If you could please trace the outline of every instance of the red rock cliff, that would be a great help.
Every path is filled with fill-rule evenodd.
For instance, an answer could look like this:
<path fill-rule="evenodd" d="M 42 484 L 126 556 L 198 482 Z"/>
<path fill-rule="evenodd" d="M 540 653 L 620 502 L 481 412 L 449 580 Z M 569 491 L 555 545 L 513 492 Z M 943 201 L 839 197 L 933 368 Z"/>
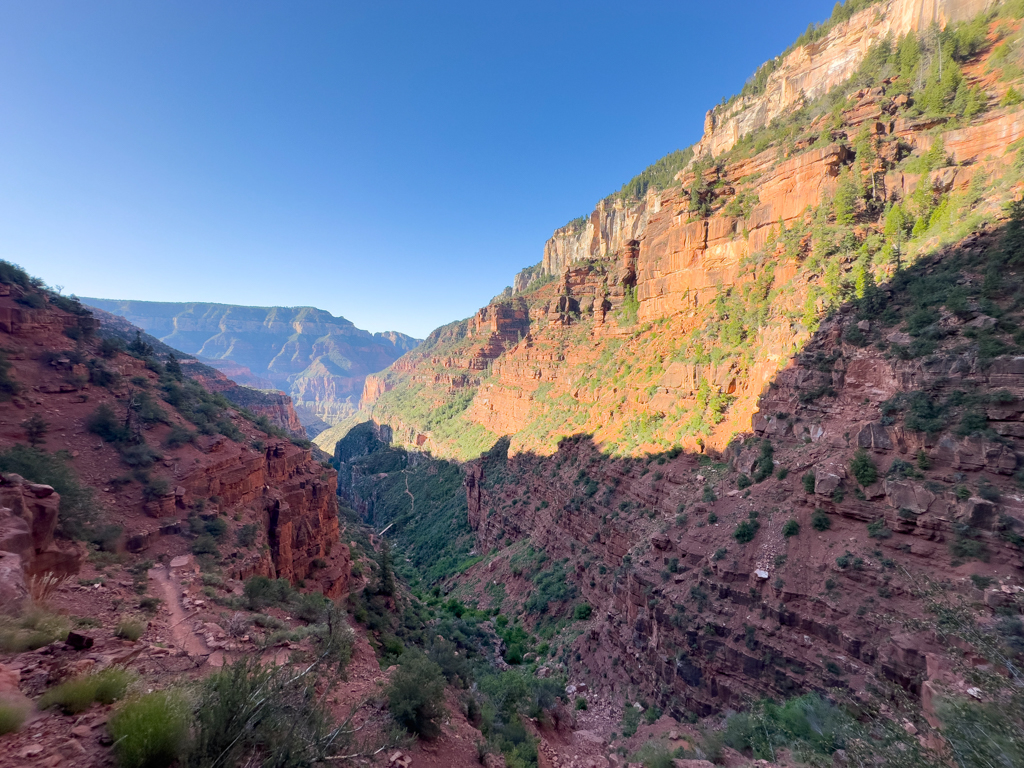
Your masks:
<path fill-rule="evenodd" d="M 241 578 L 258 573 L 319 586 L 329 596 L 345 594 L 349 577 L 348 548 L 340 541 L 335 471 L 312 459 L 310 450 L 267 436 L 239 413 L 208 403 L 204 406 L 218 427 L 207 424 L 204 435 L 170 404 L 189 397 L 158 377 L 159 363 L 101 349 L 93 316 L 73 303 L 27 285 L 0 285 L 0 334 L 9 364 L 6 400 L 0 400 L 0 451 L 28 440 L 25 423 L 30 416 L 44 423 L 38 446 L 47 453 L 65 449 L 69 468 L 101 503 L 99 524 L 123 529 L 119 545 L 152 556 L 174 556 L 190 549 L 186 520 L 219 517 L 227 524 L 218 555 L 225 570 Z M 0 484 L 0 505 L 7 508 L 3 550 L 17 550 L 26 574 L 73 569 L 73 549 L 66 541 L 67 531 L 58 524 L 60 500 L 48 487 L 22 483 L 13 477 Z M 106 408 L 135 435 L 131 446 L 145 447 L 144 472 L 131 473 L 122 456 L 128 445 L 103 441 L 89 426 L 101 408 Z M 246 526 L 253 528 L 252 548 L 235 547 L 236 535 Z M 148 403 L 147 417 L 137 416 L 140 402 Z M 218 388 L 232 383 L 215 376 Z"/>

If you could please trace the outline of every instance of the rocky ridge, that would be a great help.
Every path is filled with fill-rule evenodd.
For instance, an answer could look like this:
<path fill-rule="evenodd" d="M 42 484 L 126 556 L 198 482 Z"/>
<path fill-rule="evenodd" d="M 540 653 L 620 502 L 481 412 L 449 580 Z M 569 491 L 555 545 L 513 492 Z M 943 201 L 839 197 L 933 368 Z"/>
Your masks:
<path fill-rule="evenodd" d="M 367 374 L 382 370 L 419 342 L 398 332 L 372 333 L 356 328 L 350 321 L 315 308 L 249 307 L 215 304 L 130 301 L 87 298 L 85 304 L 121 316 L 171 346 L 225 372 L 241 384 L 282 389 L 291 396 L 302 423 L 312 433 L 344 419 L 355 409 Z"/>
<path fill-rule="evenodd" d="M 116 538 L 105 537 L 103 546 L 168 557 L 188 551 L 188 541 L 175 534 L 188 532 L 187 517 L 200 515 L 228 518 L 227 533 L 251 523 L 267 547 L 249 554 L 237 550 L 226 566 L 238 579 L 255 573 L 292 580 L 313 579 L 329 594 L 343 594 L 348 580 L 347 551 L 339 540 L 335 472 L 312 460 L 309 450 L 265 434 L 233 410 L 222 410 L 221 428 L 234 436 L 192 433 L 193 425 L 173 408 L 157 406 L 151 393 L 159 391 L 161 379 L 146 361 L 107 347 L 94 334 L 98 324 L 87 311 L 64 299 L 75 313 L 35 298 L 27 306 L 25 296 L 43 296 L 37 290 L 14 284 L 0 285 L 0 309 L 12 394 L 0 406 L 0 435 L 7 447 L 26 441 L 26 423 L 37 416 L 44 426 L 36 442 L 43 451 L 74 447 L 66 459 L 69 468 L 97 497 L 95 525 L 106 525 Z M 120 451 L 143 471 L 127 472 L 117 443 L 106 442 L 91 431 L 90 425 L 104 406 L 138 432 L 138 441 L 146 450 Z M 22 564 L 29 576 L 45 568 L 50 539 L 38 536 L 34 543 L 35 557 Z M 55 515 L 36 513 L 31 516 L 69 547 L 67 523 L 57 528 Z M 52 513 L 60 506 L 59 495 L 44 486 L 27 486 Z M 128 404 L 138 404 L 141 397 L 151 416 L 140 421 Z M 10 504 L 17 517 L 26 518 L 25 505 Z M 9 549 L 17 553 L 16 538 Z"/>

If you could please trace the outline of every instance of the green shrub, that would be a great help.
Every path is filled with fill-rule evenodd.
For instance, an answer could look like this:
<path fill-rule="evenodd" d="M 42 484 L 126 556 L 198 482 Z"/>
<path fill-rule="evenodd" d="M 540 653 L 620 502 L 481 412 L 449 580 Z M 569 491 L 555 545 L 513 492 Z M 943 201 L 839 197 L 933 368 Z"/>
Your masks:
<path fill-rule="evenodd" d="M 220 517 L 215 517 L 205 522 L 204 531 L 218 541 L 223 539 L 228 529 L 228 525 L 224 518 Z"/>
<path fill-rule="evenodd" d="M 831 519 L 828 514 L 820 510 L 816 510 L 812 515 L 812 526 L 815 530 L 820 532 L 828 530 L 831 528 Z"/>
<path fill-rule="evenodd" d="M 547 613 L 551 604 L 568 600 L 575 596 L 576 590 L 568 580 L 564 567 L 560 562 L 548 569 L 540 572 L 533 579 L 534 589 L 523 605 L 529 614 L 543 614 Z"/>
<path fill-rule="evenodd" d="M 161 423 L 169 423 L 168 417 L 165 411 L 161 408 L 153 397 L 147 392 L 144 391 L 135 393 L 136 410 L 137 416 L 143 424 L 150 425 Z"/>
<path fill-rule="evenodd" d="M 114 359 L 118 354 L 124 350 L 124 346 L 122 341 L 115 337 L 106 337 L 100 340 L 99 352 L 102 357 L 108 359 Z"/>
<path fill-rule="evenodd" d="M 41 294 L 34 292 L 30 292 L 15 299 L 16 302 L 32 309 L 40 309 L 45 307 L 46 302 Z"/>
<path fill-rule="evenodd" d="M 294 768 L 323 764 L 324 758 L 345 747 L 350 740 L 343 728 L 337 731 L 316 690 L 316 666 L 297 669 L 290 666 L 262 665 L 257 657 L 247 656 L 204 679 L 200 685 L 192 728 L 193 738 L 183 763 L 190 768 L 254 765 Z"/>
<path fill-rule="evenodd" d="M 774 471 L 773 446 L 770 440 L 766 438 L 761 440 L 759 456 L 754 465 L 752 478 L 754 482 L 758 483 L 762 482 L 772 475 Z"/>
<path fill-rule="evenodd" d="M 193 543 L 191 549 L 193 553 L 198 556 L 203 555 L 207 555 L 215 557 L 219 557 L 220 555 L 216 540 L 208 534 L 204 534 L 196 539 Z"/>
<path fill-rule="evenodd" d="M 737 488 L 742 490 L 747 488 L 751 486 L 753 482 L 751 478 L 744 474 L 740 474 L 737 479 Z"/>
<path fill-rule="evenodd" d="M 970 577 L 976 588 L 983 590 L 992 584 L 994 580 L 992 577 L 989 577 L 978 574 L 972 574 Z"/>
<path fill-rule="evenodd" d="M 587 700 L 583 697 L 577 697 L 575 701 L 575 709 L 585 711 L 588 709 L 588 704 Z"/>
<path fill-rule="evenodd" d="M 3 351 L 0 351 L 0 401 L 9 401 L 21 389 L 16 381 L 10 376 L 11 364 Z"/>
<path fill-rule="evenodd" d="M 89 382 L 94 385 L 103 387 L 113 390 L 121 381 L 121 376 L 116 372 L 110 370 L 99 360 L 93 359 L 88 361 L 87 365 L 89 378 Z"/>
<path fill-rule="evenodd" d="M 641 712 L 633 705 L 627 703 L 623 711 L 621 722 L 621 728 L 623 737 L 628 738 L 632 737 L 636 732 L 640 722 Z"/>
<path fill-rule="evenodd" d="M 417 650 L 410 650 L 403 654 L 399 668 L 393 675 L 386 692 L 392 717 L 410 732 L 427 739 L 432 739 L 440 735 L 440 721 L 446 714 L 444 703 L 444 680 L 440 667 Z"/>
<path fill-rule="evenodd" d="M 577 620 L 588 620 L 592 614 L 592 606 L 588 603 L 581 603 L 575 606 L 573 617 Z"/>
<path fill-rule="evenodd" d="M 321 592 L 311 592 L 297 595 L 297 602 L 295 610 L 295 614 L 297 618 L 308 623 L 318 623 L 323 620 L 330 606 L 330 602 Z"/>
<path fill-rule="evenodd" d="M 188 743 L 190 714 L 187 703 L 183 695 L 175 691 L 157 691 L 135 699 L 127 701 L 116 710 L 108 722 L 108 728 L 114 740 L 114 751 L 119 768 L 167 768 L 184 755 Z"/>
<path fill-rule="evenodd" d="M 733 533 L 733 537 L 738 542 L 742 544 L 748 543 L 753 540 L 761 524 L 756 520 L 747 520 L 739 523 Z"/>
<path fill-rule="evenodd" d="M 892 531 L 887 528 L 884 519 L 880 518 L 872 522 L 867 525 L 867 530 L 869 538 L 886 539 L 892 537 Z"/>
<path fill-rule="evenodd" d="M 855 556 L 848 550 L 843 553 L 844 554 L 836 558 L 836 565 L 842 569 L 853 568 L 853 570 L 862 570 L 864 562 L 862 558 Z"/>
<path fill-rule="evenodd" d="M 806 493 L 810 494 L 814 493 L 816 481 L 814 473 L 809 471 L 803 475 L 801 479 L 802 485 Z"/>
<path fill-rule="evenodd" d="M 258 534 L 258 528 L 256 524 L 252 523 L 248 523 L 240 527 L 236 534 L 236 542 L 239 547 L 250 548 L 255 544 Z"/>
<path fill-rule="evenodd" d="M 122 421 L 116 414 L 109 404 L 103 403 L 86 419 L 86 427 L 88 431 L 101 437 L 104 441 L 115 443 L 127 440 L 128 433 Z"/>
<path fill-rule="evenodd" d="M 0 702 L 0 736 L 18 731 L 26 718 L 28 713 L 28 709 L 11 703 Z"/>
<path fill-rule="evenodd" d="M 120 458 L 127 466 L 142 468 L 146 468 L 150 466 L 163 458 L 161 454 L 146 443 L 142 443 L 129 445 L 122 445 L 119 449 Z"/>
<path fill-rule="evenodd" d="M 137 641 L 144 633 L 147 627 L 145 623 L 128 619 L 123 619 L 117 625 L 115 631 L 115 635 L 120 638 L 129 640 L 133 642 Z"/>
<path fill-rule="evenodd" d="M 799 534 L 800 527 L 798 522 L 794 519 L 790 519 L 783 525 L 782 532 L 785 538 L 791 537 Z"/>
<path fill-rule="evenodd" d="M 138 606 L 139 608 L 148 612 L 153 613 L 158 609 L 162 602 L 161 599 L 151 596 L 147 596 L 140 599 Z"/>
<path fill-rule="evenodd" d="M 979 560 L 987 563 L 989 557 L 989 553 L 987 547 L 984 542 L 961 535 L 950 541 L 949 546 L 949 550 L 952 557 L 957 560 Z"/>
<path fill-rule="evenodd" d="M 20 424 L 25 431 L 27 440 L 31 446 L 36 447 L 45 442 L 45 435 L 50 425 L 38 414 L 34 414 Z"/>
<path fill-rule="evenodd" d="M 147 501 L 155 500 L 167 495 L 170 493 L 170 483 L 166 480 L 162 478 L 152 478 L 141 473 L 137 473 L 142 485 L 143 498 Z"/>
<path fill-rule="evenodd" d="M 983 499 L 993 502 L 998 502 L 1001 497 L 998 487 L 990 483 L 986 480 L 982 479 L 979 484 L 978 489 L 978 496 Z"/>
<path fill-rule="evenodd" d="M 875 465 L 864 449 L 858 449 L 853 459 L 850 464 L 851 472 L 861 486 L 866 487 L 873 484 L 877 479 L 878 474 Z"/>
<path fill-rule="evenodd" d="M 936 709 L 943 726 L 941 731 L 956 758 L 957 766 L 999 766 L 1024 765 L 1024 718 L 1021 713 L 1024 709 L 1018 692 L 1015 700 L 1008 706 L 992 703 L 980 703 L 962 699 L 953 699 L 941 701 Z"/>
<path fill-rule="evenodd" d="M 44 709 L 53 706 L 59 707 L 67 714 L 76 714 L 85 710 L 94 702 L 108 705 L 123 697 L 134 676 L 126 670 L 119 667 L 111 667 L 100 672 L 66 681 L 46 691 L 39 700 L 39 706 Z"/>
<path fill-rule="evenodd" d="M 69 630 L 68 618 L 36 609 L 34 609 L 17 618 L 0 615 L 0 652 L 9 653 L 20 653 L 42 647 L 55 641 L 65 639 Z"/>
<path fill-rule="evenodd" d="M 254 611 L 263 609 L 267 607 L 288 603 L 293 600 L 295 593 L 287 579 L 272 580 L 264 576 L 253 576 L 244 583 L 243 593 L 247 608 Z"/>
<path fill-rule="evenodd" d="M 194 442 L 197 434 L 179 425 L 174 425 L 168 434 L 163 443 L 166 448 L 175 449 Z"/>

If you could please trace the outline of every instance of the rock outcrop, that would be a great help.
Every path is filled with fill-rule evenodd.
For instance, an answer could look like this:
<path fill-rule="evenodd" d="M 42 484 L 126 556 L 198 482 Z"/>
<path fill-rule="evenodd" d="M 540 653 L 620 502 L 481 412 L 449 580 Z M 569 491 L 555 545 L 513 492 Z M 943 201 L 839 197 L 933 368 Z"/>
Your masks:
<path fill-rule="evenodd" d="M 291 397 L 280 391 L 264 390 L 239 385 L 221 371 L 193 360 L 181 360 L 183 370 L 188 377 L 199 382 L 210 391 L 222 394 L 235 405 L 245 408 L 257 416 L 265 416 L 272 424 L 296 438 L 305 439 L 307 434 L 293 406 Z"/>
<path fill-rule="evenodd" d="M 744 136 L 764 128 L 778 117 L 827 92 L 854 74 L 872 45 L 888 36 L 897 39 L 906 33 L 927 30 L 933 23 L 941 26 L 970 19 L 994 4 L 998 0 L 889 0 L 856 13 L 847 21 L 838 24 L 822 39 L 799 47 L 781 59 L 768 78 L 763 93 L 756 96 L 738 98 L 727 106 L 714 108 L 706 114 L 704 136 L 695 148 L 695 155 L 717 156 L 730 149 Z"/>
<path fill-rule="evenodd" d="M 890 333 L 883 323 L 862 320 L 849 308 L 830 318 L 761 396 L 750 433 L 731 443 L 721 461 L 674 451 L 636 460 L 609 458 L 586 436 L 565 439 L 554 456 L 490 454 L 466 465 L 468 512 L 480 552 L 495 553 L 464 576 L 465 586 L 503 584 L 502 594 L 522 594 L 536 588 L 511 567 L 521 539 L 545 554 L 545 563 L 564 563 L 564 571 L 595 615 L 574 646 L 584 680 L 596 691 L 634 686 L 658 706 L 678 714 L 707 714 L 767 695 L 781 698 L 829 687 L 865 702 L 893 683 L 934 716 L 935 690 L 952 683 L 965 688 L 942 660 L 959 653 L 935 624 L 935 600 L 954 616 L 959 596 L 986 607 L 979 621 L 992 632 L 1001 612 L 1024 608 L 1024 509 L 1012 478 L 1024 461 L 1020 424 L 1024 414 L 1024 356 L 999 356 L 983 364 L 963 341 L 972 318 L 947 319 L 947 338 L 932 356 L 903 360 L 865 342 Z M 985 236 L 965 246 L 986 252 L 998 246 L 995 237 Z M 926 279 L 941 261 L 915 267 L 915 279 Z M 807 397 L 826 379 L 832 391 Z M 900 615 L 904 632 L 893 632 L 893 615 Z M 889 298 L 901 306 L 907 292 Z"/>

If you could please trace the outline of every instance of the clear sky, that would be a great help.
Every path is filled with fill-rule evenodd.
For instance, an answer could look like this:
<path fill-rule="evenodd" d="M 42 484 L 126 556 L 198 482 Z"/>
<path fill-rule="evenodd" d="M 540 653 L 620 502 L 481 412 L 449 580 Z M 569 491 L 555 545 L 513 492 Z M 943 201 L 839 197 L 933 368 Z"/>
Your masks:
<path fill-rule="evenodd" d="M 780 52 L 812 22 L 828 18 L 833 0 L 675 2 L 547 0 L 543 2 L 455 1 L 178 0 L 74 1 L 4 0 L 0 3 L 0 255 L 70 293 L 111 298 L 321 307 L 374 331 L 395 329 L 421 337 L 438 325 L 470 315 L 508 284 L 518 269 L 537 262 L 552 230 L 581 214 L 660 156 L 699 140 L 705 110 L 740 88 L 759 63 Z"/>

